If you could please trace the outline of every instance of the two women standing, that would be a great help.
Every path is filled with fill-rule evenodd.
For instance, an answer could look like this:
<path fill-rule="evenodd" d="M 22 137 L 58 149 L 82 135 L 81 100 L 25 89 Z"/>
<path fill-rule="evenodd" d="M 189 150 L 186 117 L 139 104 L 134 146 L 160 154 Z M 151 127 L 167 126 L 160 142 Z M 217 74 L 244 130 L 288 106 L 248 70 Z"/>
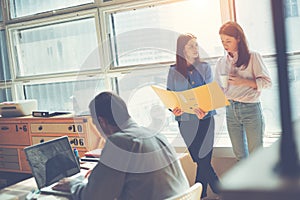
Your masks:
<path fill-rule="evenodd" d="M 226 118 L 228 131 L 237 160 L 247 157 L 250 152 L 263 145 L 264 122 L 262 110 L 259 98 L 262 90 L 271 86 L 271 79 L 268 71 L 259 53 L 249 50 L 243 29 L 237 23 L 233 22 L 227 22 L 220 28 L 219 32 L 222 43 L 226 53 L 223 57 L 219 58 L 216 64 L 215 79 L 222 88 L 226 96 L 230 102 L 230 106 L 226 106 Z M 216 113 L 214 110 L 207 113 L 203 112 L 200 108 L 194 110 L 195 114 L 184 113 L 179 107 L 172 110 L 178 123 L 180 132 L 187 146 L 193 160 L 197 165 L 196 179 L 195 182 L 201 182 L 203 186 L 202 198 L 207 196 L 207 186 L 209 185 L 214 193 L 219 193 L 218 186 L 219 180 L 211 164 L 212 153 L 213 149 L 215 124 L 214 117 Z M 174 91 L 182 91 L 204 85 L 213 81 L 213 77 L 210 65 L 200 60 L 198 44 L 194 35 L 190 34 L 182 34 L 177 38 L 176 60 L 176 64 L 171 66 L 169 70 L 167 82 L 167 89 Z M 222 84 L 222 77 L 226 77 L 227 84 Z"/>

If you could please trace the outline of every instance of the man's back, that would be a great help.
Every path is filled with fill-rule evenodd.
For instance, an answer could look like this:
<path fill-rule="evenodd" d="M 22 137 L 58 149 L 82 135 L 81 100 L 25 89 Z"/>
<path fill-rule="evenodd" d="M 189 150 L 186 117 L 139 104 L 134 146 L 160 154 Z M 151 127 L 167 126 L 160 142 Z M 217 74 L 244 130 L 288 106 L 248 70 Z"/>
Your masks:
<path fill-rule="evenodd" d="M 142 127 L 137 126 L 131 119 L 127 124 L 122 127 L 122 131 L 114 134 L 108 138 L 104 149 L 103 149 L 100 161 L 91 174 L 87 186 L 81 190 L 77 188 L 76 196 L 80 199 L 117 199 L 128 200 L 142 199 L 144 200 L 149 199 L 157 200 L 166 198 L 185 191 L 189 186 L 186 178 L 179 162 L 173 149 L 167 141 L 162 135 L 154 133 Z M 81 183 L 72 188 L 81 187 Z"/>

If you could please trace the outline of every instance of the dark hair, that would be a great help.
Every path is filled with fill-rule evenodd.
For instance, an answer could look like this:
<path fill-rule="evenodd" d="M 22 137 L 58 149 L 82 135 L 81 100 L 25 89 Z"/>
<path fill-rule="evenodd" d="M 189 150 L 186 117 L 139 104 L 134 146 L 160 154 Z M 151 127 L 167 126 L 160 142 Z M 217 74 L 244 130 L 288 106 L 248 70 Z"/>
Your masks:
<path fill-rule="evenodd" d="M 187 43 L 192 39 L 198 39 L 192 34 L 188 33 L 186 34 L 182 34 L 178 37 L 177 41 L 176 56 L 176 70 L 181 73 L 184 77 L 187 77 L 187 62 L 184 53 L 184 49 Z M 197 58 L 195 62 L 200 62 L 200 59 L 198 55 L 199 60 Z"/>
<path fill-rule="evenodd" d="M 119 96 L 111 92 L 103 92 L 99 94 L 90 102 L 89 107 L 92 116 L 98 118 L 99 116 L 105 118 L 108 122 L 109 124 L 120 127 L 120 126 L 130 118 L 126 104 Z"/>
<path fill-rule="evenodd" d="M 222 25 L 219 31 L 220 36 L 222 34 L 227 35 L 236 39 L 239 40 L 238 47 L 238 59 L 235 66 L 240 67 L 243 65 L 247 68 L 250 58 L 249 48 L 248 47 L 245 35 L 243 30 L 239 24 L 235 22 L 229 21 Z"/>

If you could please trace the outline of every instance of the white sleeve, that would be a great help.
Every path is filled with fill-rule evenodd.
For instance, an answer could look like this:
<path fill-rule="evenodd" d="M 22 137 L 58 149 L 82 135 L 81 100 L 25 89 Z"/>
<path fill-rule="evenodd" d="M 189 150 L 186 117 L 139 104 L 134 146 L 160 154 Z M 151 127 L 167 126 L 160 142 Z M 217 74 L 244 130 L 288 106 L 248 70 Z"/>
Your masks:
<path fill-rule="evenodd" d="M 263 61 L 262 56 L 258 53 L 253 53 L 252 56 L 253 67 L 253 71 L 255 78 L 257 86 L 257 90 L 260 91 L 263 89 L 268 88 L 272 86 L 272 83 L 269 72 L 264 62 Z"/>

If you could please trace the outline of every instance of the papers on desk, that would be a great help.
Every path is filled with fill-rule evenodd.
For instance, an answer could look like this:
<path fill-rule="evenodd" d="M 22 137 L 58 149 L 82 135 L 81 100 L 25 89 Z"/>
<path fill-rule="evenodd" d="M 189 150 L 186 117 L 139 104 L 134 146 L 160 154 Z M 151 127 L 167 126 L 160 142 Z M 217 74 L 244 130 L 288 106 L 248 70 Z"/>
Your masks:
<path fill-rule="evenodd" d="M 93 162 L 89 161 L 83 162 L 80 163 L 80 168 L 84 170 L 91 170 L 96 166 L 98 161 L 100 160 L 98 158 L 97 162 Z"/>
<path fill-rule="evenodd" d="M 87 151 L 84 155 L 86 156 L 84 157 L 98 158 L 100 157 L 102 150 L 103 149 L 95 149 L 93 150 L 92 150 L 88 152 Z"/>
<path fill-rule="evenodd" d="M 171 91 L 160 88 L 158 86 L 152 85 L 153 89 L 167 108 L 172 109 L 177 108 L 175 107 L 181 108 L 182 111 L 187 113 L 194 114 L 194 108 L 201 108 L 205 112 L 207 112 L 219 108 L 226 106 L 230 104 L 223 92 L 217 83 L 218 82 L 213 82 L 202 86 L 183 91 Z"/>
<path fill-rule="evenodd" d="M 102 151 L 102 149 L 96 149 L 92 150 L 88 152 L 87 152 L 84 154 L 85 156 L 81 158 L 81 161 L 94 162 L 98 162 Z"/>

